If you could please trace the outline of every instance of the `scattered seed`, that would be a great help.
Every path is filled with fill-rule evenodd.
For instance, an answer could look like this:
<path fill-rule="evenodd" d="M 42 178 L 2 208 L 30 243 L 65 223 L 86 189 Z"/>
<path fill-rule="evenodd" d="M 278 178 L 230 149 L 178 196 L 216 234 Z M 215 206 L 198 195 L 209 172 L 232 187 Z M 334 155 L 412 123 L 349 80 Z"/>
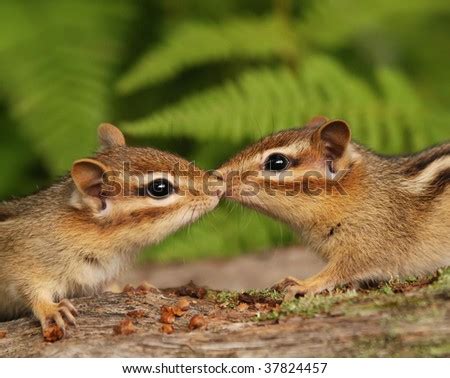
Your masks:
<path fill-rule="evenodd" d="M 43 333 L 44 340 L 48 342 L 54 342 L 59 340 L 63 338 L 64 334 L 63 330 L 56 324 L 50 324 L 50 325 L 44 328 Z"/>
<path fill-rule="evenodd" d="M 183 311 L 187 311 L 188 310 L 190 306 L 190 302 L 186 298 L 182 298 L 178 300 L 176 307 L 177 307 Z"/>
<path fill-rule="evenodd" d="M 125 319 L 121 321 L 116 325 L 113 328 L 114 334 L 119 335 L 129 335 L 137 331 L 131 319 L 127 318 L 125 318 Z"/>
<path fill-rule="evenodd" d="M 249 306 L 247 303 L 240 303 L 236 308 L 238 311 L 243 312 L 247 310 L 248 310 Z"/>
<path fill-rule="evenodd" d="M 165 333 L 166 334 L 170 334 L 174 332 L 174 329 L 172 324 L 162 324 L 161 328 L 161 332 Z"/>
<path fill-rule="evenodd" d="M 269 309 L 271 307 L 266 303 L 255 303 L 255 308 L 259 311 L 265 311 Z"/>
<path fill-rule="evenodd" d="M 173 309 L 173 313 L 176 317 L 180 317 L 184 315 L 186 312 L 187 311 L 183 311 L 181 308 L 177 307 L 174 307 Z"/>
<path fill-rule="evenodd" d="M 206 289 L 202 287 L 199 287 L 196 285 L 191 281 L 187 285 L 180 287 L 175 290 L 175 293 L 179 296 L 187 296 L 189 297 L 201 299 L 205 297 L 207 293 Z"/>
<path fill-rule="evenodd" d="M 161 305 L 161 311 L 160 322 L 163 323 L 167 324 L 171 324 L 175 321 L 175 317 L 174 312 L 172 307 L 167 306 L 163 305 L 162 307 Z"/>
<path fill-rule="evenodd" d="M 189 330 L 192 330 L 200 328 L 204 326 L 205 326 L 206 322 L 204 317 L 201 315 L 194 315 L 191 319 L 188 326 Z"/>

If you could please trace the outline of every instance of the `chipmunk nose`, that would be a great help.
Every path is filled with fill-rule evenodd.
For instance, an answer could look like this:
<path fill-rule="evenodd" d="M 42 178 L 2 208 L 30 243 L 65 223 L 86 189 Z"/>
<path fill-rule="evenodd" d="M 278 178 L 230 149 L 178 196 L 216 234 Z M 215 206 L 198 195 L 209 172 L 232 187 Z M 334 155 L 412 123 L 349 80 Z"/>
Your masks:
<path fill-rule="evenodd" d="M 225 183 L 224 181 L 220 181 L 221 186 L 217 187 L 216 188 L 215 193 L 217 197 L 222 198 L 224 195 L 226 190 Z"/>
<path fill-rule="evenodd" d="M 212 171 L 212 176 L 216 177 L 217 181 L 214 184 L 214 192 L 216 196 L 220 198 L 223 197 L 226 191 L 226 184 L 220 172 L 214 171 L 213 173 Z"/>

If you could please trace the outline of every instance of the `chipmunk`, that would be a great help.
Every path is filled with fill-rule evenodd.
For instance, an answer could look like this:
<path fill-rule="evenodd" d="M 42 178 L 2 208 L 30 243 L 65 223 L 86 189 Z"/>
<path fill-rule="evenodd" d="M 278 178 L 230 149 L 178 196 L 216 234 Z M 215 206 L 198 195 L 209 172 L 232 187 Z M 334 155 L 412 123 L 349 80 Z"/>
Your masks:
<path fill-rule="evenodd" d="M 318 274 L 305 280 L 288 277 L 274 287 L 280 289 L 287 289 L 286 299 L 333 289 L 337 285 L 367 281 L 387 280 L 394 277 L 424 274 L 450 264 L 450 142 L 413 155 L 400 157 L 387 157 L 376 154 L 356 143 L 351 142 L 350 127 L 342 120 L 330 120 L 320 116 L 310 121 L 304 128 L 286 130 L 266 137 L 239 153 L 216 171 L 226 181 L 227 189 L 225 196 L 280 220 L 291 226 L 311 248 L 327 261 L 326 267 Z"/>
<path fill-rule="evenodd" d="M 64 335 L 65 321 L 75 325 L 76 310 L 67 298 L 90 294 L 100 290 L 128 264 L 142 247 L 157 243 L 182 226 L 192 222 L 216 206 L 223 191 L 218 183 L 210 193 L 204 189 L 205 176 L 202 171 L 178 156 L 151 148 L 128 147 L 120 130 L 109 124 L 102 124 L 98 130 L 101 149 L 94 157 L 74 161 L 70 175 L 47 189 L 25 198 L 0 204 L 0 320 L 13 319 L 31 310 L 41 323 L 43 332 L 49 327 L 59 327 Z"/>

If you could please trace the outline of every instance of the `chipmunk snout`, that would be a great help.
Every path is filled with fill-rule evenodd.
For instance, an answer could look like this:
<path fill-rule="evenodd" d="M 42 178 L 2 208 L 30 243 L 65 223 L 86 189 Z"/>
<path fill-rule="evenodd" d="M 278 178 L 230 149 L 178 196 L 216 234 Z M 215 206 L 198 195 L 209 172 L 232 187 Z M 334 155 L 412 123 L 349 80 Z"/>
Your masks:
<path fill-rule="evenodd" d="M 212 175 L 217 179 L 217 182 L 214 183 L 214 186 L 212 191 L 217 197 L 222 198 L 224 195 L 226 191 L 226 184 L 224 180 L 222 178 L 221 174 L 216 174 L 215 171 Z"/>
<path fill-rule="evenodd" d="M 217 197 L 222 198 L 225 193 L 225 186 L 222 187 L 218 189 L 216 189 L 216 193 L 215 193 Z"/>

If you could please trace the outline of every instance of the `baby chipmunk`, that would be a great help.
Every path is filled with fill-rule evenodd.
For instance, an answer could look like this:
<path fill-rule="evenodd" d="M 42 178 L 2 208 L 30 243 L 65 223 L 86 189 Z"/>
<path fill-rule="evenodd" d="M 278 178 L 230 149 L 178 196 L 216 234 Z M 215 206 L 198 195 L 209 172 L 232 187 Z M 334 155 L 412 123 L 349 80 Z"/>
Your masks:
<path fill-rule="evenodd" d="M 329 120 L 324 117 L 315 117 L 306 127 L 282 131 L 266 137 L 242 151 L 218 169 L 218 175 L 223 177 L 227 186 L 227 197 L 282 221 L 291 226 L 311 248 L 327 261 L 326 267 L 318 274 L 305 280 L 287 278 L 276 287 L 287 290 L 286 299 L 333 289 L 337 285 L 372 280 L 387 280 L 394 277 L 425 274 L 450 264 L 450 142 L 409 156 L 397 157 L 386 157 L 378 155 L 351 141 L 351 133 L 348 125 L 342 120 Z"/>
<path fill-rule="evenodd" d="M 143 246 L 157 243 L 173 232 L 216 207 L 223 192 L 219 184 L 210 192 L 204 188 L 205 177 L 210 176 L 178 156 L 151 148 L 128 147 L 119 129 L 109 124 L 102 124 L 98 130 L 101 149 L 94 157 L 74 161 L 70 175 L 50 187 L 26 198 L 0 203 L 0 321 L 13 319 L 31 310 L 41 323 L 43 331 L 56 326 L 64 333 L 65 323 L 75 324 L 76 310 L 67 298 L 98 292 L 132 260 Z"/>

